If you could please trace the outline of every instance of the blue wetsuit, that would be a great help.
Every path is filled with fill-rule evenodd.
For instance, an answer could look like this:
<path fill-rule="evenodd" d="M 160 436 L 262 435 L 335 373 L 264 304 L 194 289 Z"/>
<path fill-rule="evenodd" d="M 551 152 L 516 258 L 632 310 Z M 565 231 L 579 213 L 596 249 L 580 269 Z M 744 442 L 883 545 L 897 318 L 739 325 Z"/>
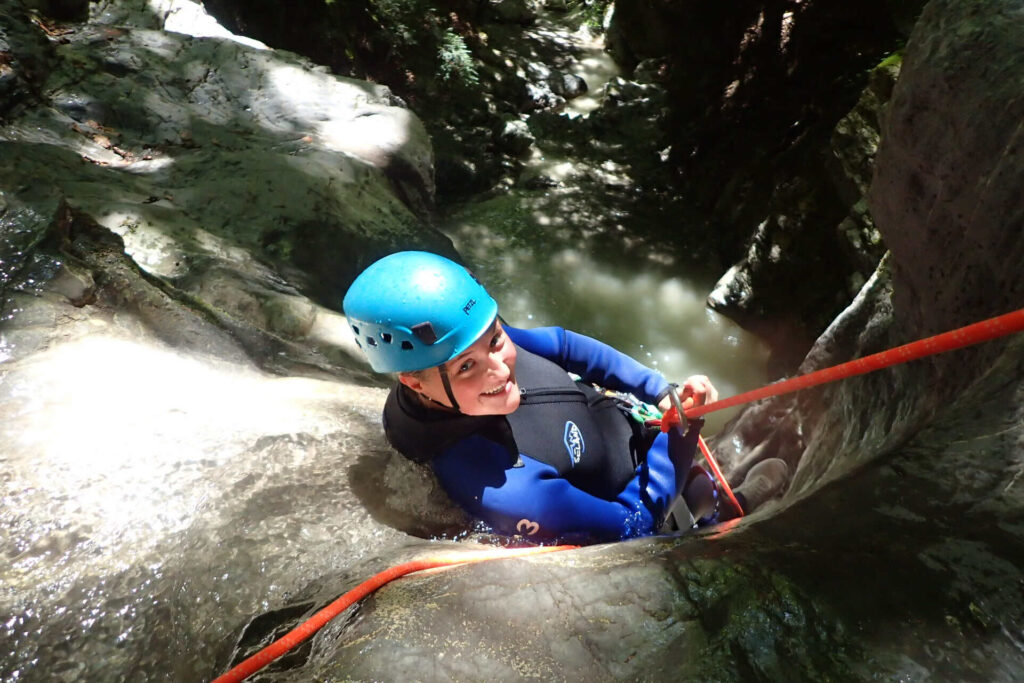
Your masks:
<path fill-rule="evenodd" d="M 596 444 L 592 429 L 585 445 L 571 420 L 543 430 L 542 435 L 526 434 L 526 427 L 519 430 L 517 453 L 510 456 L 508 441 L 496 426 L 506 419 L 490 416 L 482 418 L 448 414 L 436 410 L 416 412 L 414 400 L 401 400 L 401 386 L 392 393 L 385 411 L 385 428 L 393 445 L 414 460 L 429 461 L 446 492 L 469 513 L 481 519 L 499 533 L 523 535 L 535 539 L 588 537 L 603 540 L 616 540 L 657 533 L 672 500 L 688 476 L 692 461 L 692 444 L 687 457 L 669 458 L 669 435 L 651 432 L 625 442 L 625 437 L 609 437 L 617 443 Z M 632 393 L 645 402 L 656 403 L 670 388 L 664 377 L 602 342 L 556 327 L 525 330 L 505 326 L 506 331 L 519 350 L 516 373 L 545 361 L 528 360 L 535 355 L 604 388 Z M 588 475 L 579 476 L 587 463 L 580 463 L 580 451 L 593 452 L 602 446 L 607 450 Z M 554 444 L 543 457 L 522 450 L 523 440 L 537 444 L 540 437 Z M 627 420 L 619 411 L 599 416 L 599 422 Z M 414 457 L 426 440 L 436 448 L 427 456 Z M 686 439 L 695 443 L 696 429 Z M 415 419 L 417 428 L 410 430 L 410 418 Z M 531 387 L 524 388 L 524 404 Z M 564 463 L 555 459 L 561 450 Z"/>

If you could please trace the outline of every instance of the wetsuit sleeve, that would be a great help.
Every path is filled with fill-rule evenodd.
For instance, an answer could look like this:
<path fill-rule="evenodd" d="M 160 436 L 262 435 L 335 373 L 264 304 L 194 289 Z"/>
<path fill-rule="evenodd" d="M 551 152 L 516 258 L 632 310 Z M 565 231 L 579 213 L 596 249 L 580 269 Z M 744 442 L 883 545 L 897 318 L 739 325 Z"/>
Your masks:
<path fill-rule="evenodd" d="M 663 376 L 609 345 L 592 338 L 557 327 L 521 329 L 505 325 L 505 329 L 514 343 L 557 364 L 587 381 L 613 390 L 631 392 L 645 402 L 655 403 L 669 385 Z"/>
<path fill-rule="evenodd" d="M 598 498 L 573 486 L 548 465 L 522 454 L 523 467 L 509 467 L 508 453 L 503 447 L 481 436 L 474 436 L 460 442 L 435 459 L 432 465 L 449 496 L 471 514 L 483 520 L 496 531 L 506 534 L 518 534 L 534 539 L 586 537 L 597 540 L 617 540 L 653 534 L 657 531 L 676 492 L 676 470 L 667 453 L 667 435 L 660 435 L 649 451 L 646 461 L 638 467 L 634 476 L 613 501 Z"/>

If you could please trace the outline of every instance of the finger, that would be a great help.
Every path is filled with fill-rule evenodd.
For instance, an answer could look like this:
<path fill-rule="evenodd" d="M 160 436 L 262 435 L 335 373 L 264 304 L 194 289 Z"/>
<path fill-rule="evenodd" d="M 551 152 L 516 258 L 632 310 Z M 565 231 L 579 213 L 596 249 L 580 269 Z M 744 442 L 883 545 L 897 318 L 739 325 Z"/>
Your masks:
<path fill-rule="evenodd" d="M 718 392 L 707 376 L 700 375 L 698 376 L 692 376 L 684 383 L 680 396 L 693 397 L 691 405 L 702 405 L 714 402 L 718 400 Z"/>
<path fill-rule="evenodd" d="M 699 376 L 695 376 L 687 379 L 683 387 L 681 398 L 692 397 L 692 404 L 697 405 L 702 405 L 706 399 L 707 387 L 703 378 Z"/>

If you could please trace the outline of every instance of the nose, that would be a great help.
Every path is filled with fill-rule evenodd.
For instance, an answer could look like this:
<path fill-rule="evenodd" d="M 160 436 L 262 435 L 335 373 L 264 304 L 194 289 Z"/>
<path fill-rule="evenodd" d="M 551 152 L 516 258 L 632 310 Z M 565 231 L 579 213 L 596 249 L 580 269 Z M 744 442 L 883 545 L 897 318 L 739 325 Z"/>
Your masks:
<path fill-rule="evenodd" d="M 499 351 L 496 351 L 488 353 L 488 369 L 494 371 L 502 371 L 507 368 L 507 364 L 503 355 Z"/>

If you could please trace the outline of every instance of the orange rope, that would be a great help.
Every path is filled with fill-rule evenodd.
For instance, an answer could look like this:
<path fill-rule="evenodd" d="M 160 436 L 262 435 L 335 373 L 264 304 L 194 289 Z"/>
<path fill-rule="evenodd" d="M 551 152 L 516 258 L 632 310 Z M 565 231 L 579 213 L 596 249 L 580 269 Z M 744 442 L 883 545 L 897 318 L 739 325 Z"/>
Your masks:
<path fill-rule="evenodd" d="M 425 558 L 411 561 L 388 568 L 355 587 L 315 614 L 309 619 L 282 637 L 240 663 L 224 674 L 214 679 L 212 683 L 237 683 L 257 672 L 308 638 L 350 606 L 389 582 L 411 573 L 433 568 L 446 567 L 574 549 L 579 546 L 563 545 L 520 548 L 502 548 L 455 555 L 445 558 Z"/>
<path fill-rule="evenodd" d="M 726 498 L 733 507 L 738 517 L 742 517 L 746 514 L 742 508 L 712 453 L 706 444 L 702 436 L 698 434 L 698 445 L 719 487 L 724 493 Z M 670 429 L 675 428 L 683 437 L 683 429 L 679 416 L 680 410 L 689 417 L 690 411 L 684 408 L 677 395 L 672 394 L 673 406 L 666 411 L 660 420 L 660 428 L 663 433 L 667 433 Z M 659 421 L 651 421 L 656 425 Z M 693 400 L 688 398 L 688 402 Z"/>
<path fill-rule="evenodd" d="M 783 394 L 865 373 L 928 356 L 954 350 L 1018 332 L 1024 331 L 1024 309 L 1009 313 L 851 361 L 796 377 L 685 411 L 686 417 L 698 417 L 705 414 L 769 397 Z"/>
<path fill-rule="evenodd" d="M 738 517 L 743 517 L 745 514 L 733 491 L 725 477 L 721 471 L 715 458 L 702 437 L 698 435 L 698 444 L 705 459 L 711 469 L 716 480 L 725 494 L 727 499 L 734 508 Z"/>
<path fill-rule="evenodd" d="M 697 407 L 683 409 L 686 417 L 693 418 L 735 406 L 870 372 L 924 357 L 954 350 L 1018 332 L 1024 331 L 1024 309 L 1009 313 L 841 364 L 792 378 L 728 398 Z M 743 511 L 711 452 L 706 445 L 703 438 L 699 436 L 699 445 L 706 460 L 727 498 L 742 517 Z M 666 411 L 662 418 L 662 432 L 679 423 L 678 410 L 674 407 Z"/>
<path fill-rule="evenodd" d="M 835 366 L 773 384 L 726 399 L 684 410 L 684 414 L 691 418 L 746 403 L 873 371 L 923 357 L 961 348 L 1024 330 L 1024 309 L 1016 311 Z M 573 549 L 578 546 L 540 546 L 528 548 L 492 550 L 446 558 L 426 558 L 397 565 L 377 574 L 339 598 L 292 631 L 214 680 L 213 683 L 234 683 L 243 680 L 307 639 L 344 610 L 390 581 L 414 572 L 441 567 L 450 567 L 478 562 Z M 742 515 L 740 506 L 703 439 L 698 442 L 704 456 L 730 501 Z M 678 424 L 678 413 L 672 407 L 664 416 L 663 429 L 667 431 L 673 417 Z"/>

